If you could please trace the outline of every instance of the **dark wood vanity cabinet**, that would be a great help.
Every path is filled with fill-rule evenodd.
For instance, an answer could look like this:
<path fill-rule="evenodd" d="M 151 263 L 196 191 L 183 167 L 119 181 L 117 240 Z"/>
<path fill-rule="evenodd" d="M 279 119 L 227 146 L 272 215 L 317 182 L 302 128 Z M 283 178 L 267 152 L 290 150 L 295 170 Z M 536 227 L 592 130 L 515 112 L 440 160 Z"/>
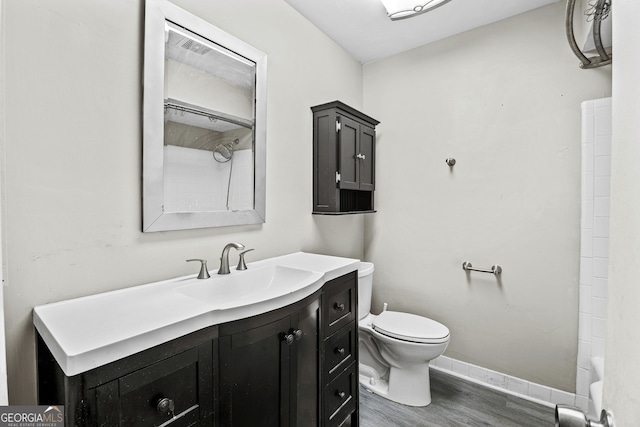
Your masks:
<path fill-rule="evenodd" d="M 346 214 L 374 212 L 375 168 L 375 128 L 380 122 L 338 101 L 312 107 L 313 117 L 313 187 L 313 214 Z"/>
<path fill-rule="evenodd" d="M 323 288 L 302 300 L 282 308 L 245 319 L 209 327 L 92 370 L 70 377 L 65 376 L 41 337 L 37 336 L 38 404 L 65 404 L 66 426 L 161 426 L 165 427 L 200 426 L 240 427 L 253 426 L 283 426 L 292 427 L 358 425 L 357 346 L 357 272 L 353 272 L 325 283 Z"/>

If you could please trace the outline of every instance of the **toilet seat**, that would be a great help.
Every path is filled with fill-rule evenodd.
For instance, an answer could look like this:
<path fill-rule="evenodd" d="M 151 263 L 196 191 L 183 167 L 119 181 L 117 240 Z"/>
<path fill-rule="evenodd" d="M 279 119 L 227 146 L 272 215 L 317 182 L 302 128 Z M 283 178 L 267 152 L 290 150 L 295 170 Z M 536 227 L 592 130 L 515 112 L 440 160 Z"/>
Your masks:
<path fill-rule="evenodd" d="M 374 319 L 372 323 L 373 330 L 384 335 L 404 341 L 429 344 L 437 344 L 449 341 L 449 332 L 448 328 L 440 323 L 428 318 L 412 314 L 392 311 L 384 311 Z"/>

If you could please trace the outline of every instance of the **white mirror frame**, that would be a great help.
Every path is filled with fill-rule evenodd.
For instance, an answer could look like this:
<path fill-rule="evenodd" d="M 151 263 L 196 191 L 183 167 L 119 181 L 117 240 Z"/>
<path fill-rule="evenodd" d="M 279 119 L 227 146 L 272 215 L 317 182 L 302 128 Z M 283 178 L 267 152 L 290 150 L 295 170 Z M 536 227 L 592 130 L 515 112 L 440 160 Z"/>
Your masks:
<path fill-rule="evenodd" d="M 256 224 L 265 223 L 266 199 L 266 104 L 267 58 L 264 53 L 198 17 L 165 0 L 146 0 L 144 53 L 143 134 L 143 174 L 142 178 L 143 212 L 143 232 L 147 232 Z M 256 63 L 256 70 L 254 144 L 254 209 L 239 211 L 183 212 L 164 212 L 164 105 L 165 19 L 183 27 Z"/>

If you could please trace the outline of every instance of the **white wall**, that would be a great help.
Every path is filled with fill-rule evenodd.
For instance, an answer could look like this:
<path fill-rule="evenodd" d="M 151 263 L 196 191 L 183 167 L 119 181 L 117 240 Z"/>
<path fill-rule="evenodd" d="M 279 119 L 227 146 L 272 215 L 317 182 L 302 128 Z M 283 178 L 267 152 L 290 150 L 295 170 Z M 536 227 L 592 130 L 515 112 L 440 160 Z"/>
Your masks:
<path fill-rule="evenodd" d="M 2 221 L 4 201 L 2 197 L 0 197 L 0 297 L 0 405 L 8 405 L 6 351 L 5 328 L 4 315 L 4 262 L 3 249 L 4 245 Z M 2 193 L 2 177 L 4 173 L 4 125 L 5 110 L 4 107 L 4 78 L 5 72 L 4 49 L 4 44 L 0 39 L 0 196 Z M 0 0 L 0 35 L 4 26 L 4 0 Z"/>
<path fill-rule="evenodd" d="M 617 426 L 636 426 L 640 420 L 640 344 L 640 271 L 637 264 L 640 257 L 640 168 L 640 125 L 638 121 L 640 114 L 640 83 L 638 79 L 640 72 L 640 54 L 638 50 L 638 23 L 640 19 L 640 3 L 635 0 L 617 0 L 614 9 L 613 43 L 615 47 L 613 73 L 613 124 L 611 193 L 610 252 L 607 339 L 605 354 L 604 407 L 614 412 Z"/>
<path fill-rule="evenodd" d="M 5 308 L 10 403 L 17 404 L 35 403 L 35 365 L 32 308 L 36 305 L 198 272 L 184 259 L 207 258 L 214 269 L 223 245 L 234 240 L 256 249 L 246 261 L 302 250 L 356 257 L 362 257 L 363 217 L 312 217 L 312 123 L 311 106 L 338 99 L 357 108 L 362 108 L 362 66 L 281 0 L 175 0 L 178 4 L 268 54 L 267 221 L 264 225 L 142 234 L 141 229 L 141 97 L 144 0 L 23 0 L 5 2 L 5 22 L 0 39 L 6 44 L 6 94 L 4 223 L 6 233 Z"/>
<path fill-rule="evenodd" d="M 574 392 L 576 375 L 580 225 L 580 102 L 610 95 L 610 69 L 580 70 L 564 35 L 564 4 L 558 3 L 364 66 L 364 111 L 380 120 L 377 142 L 377 213 L 365 219 L 365 258 L 377 264 L 374 285 L 374 312 L 385 302 L 392 308 L 429 316 L 449 326 L 452 338 L 446 356 L 556 389 Z M 496 263 L 505 269 L 500 279 L 481 273 L 465 274 L 461 267 L 465 260 L 485 269 Z M 454 156 L 458 162 L 451 170 L 443 160 Z"/>

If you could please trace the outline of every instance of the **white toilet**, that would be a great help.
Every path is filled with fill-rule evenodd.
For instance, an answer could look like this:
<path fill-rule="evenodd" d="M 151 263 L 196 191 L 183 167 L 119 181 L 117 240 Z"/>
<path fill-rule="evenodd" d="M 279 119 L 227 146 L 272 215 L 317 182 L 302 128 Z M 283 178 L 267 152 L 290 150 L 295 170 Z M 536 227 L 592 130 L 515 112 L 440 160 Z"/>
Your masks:
<path fill-rule="evenodd" d="M 431 319 L 411 314 L 385 310 L 377 316 L 370 313 L 372 292 L 372 283 L 374 268 L 373 263 L 361 262 L 359 270 L 358 287 L 359 319 L 359 353 L 360 357 L 359 374 L 360 383 L 368 390 L 390 400 L 411 406 L 425 406 L 431 403 L 429 368 L 429 362 L 444 352 L 450 340 L 450 335 L 447 327 Z"/>

